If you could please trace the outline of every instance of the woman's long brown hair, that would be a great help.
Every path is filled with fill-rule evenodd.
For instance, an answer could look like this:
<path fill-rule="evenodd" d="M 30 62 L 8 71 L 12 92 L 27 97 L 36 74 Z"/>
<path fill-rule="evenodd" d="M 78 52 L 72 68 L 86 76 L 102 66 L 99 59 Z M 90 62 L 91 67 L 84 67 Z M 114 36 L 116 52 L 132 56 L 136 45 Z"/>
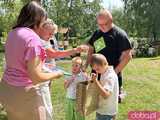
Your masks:
<path fill-rule="evenodd" d="M 36 26 L 38 27 L 42 21 L 42 20 L 47 19 L 47 14 L 46 12 L 37 2 L 33 1 L 31 2 L 30 2 L 24 6 L 21 10 L 17 20 L 16 24 L 13 28 L 13 29 L 19 27 L 27 27 L 32 29 Z"/>

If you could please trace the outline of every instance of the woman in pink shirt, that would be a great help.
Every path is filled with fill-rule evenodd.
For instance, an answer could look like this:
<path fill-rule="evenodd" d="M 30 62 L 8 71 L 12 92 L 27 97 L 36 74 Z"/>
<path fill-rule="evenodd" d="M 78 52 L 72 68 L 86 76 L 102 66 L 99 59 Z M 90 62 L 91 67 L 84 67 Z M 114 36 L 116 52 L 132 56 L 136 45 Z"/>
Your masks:
<path fill-rule="evenodd" d="M 7 112 L 8 120 L 46 120 L 46 111 L 42 99 L 41 95 L 39 91 L 38 83 L 44 82 L 52 79 L 61 77 L 64 74 L 61 72 L 47 73 L 43 73 L 41 69 L 46 57 L 46 53 L 41 44 L 39 36 L 41 24 L 47 19 L 47 14 L 43 8 L 39 4 L 35 2 L 31 2 L 23 7 L 18 17 L 17 22 L 15 26 L 11 32 L 9 32 L 5 47 L 6 68 L 0 85 L 0 101 L 4 106 Z"/>

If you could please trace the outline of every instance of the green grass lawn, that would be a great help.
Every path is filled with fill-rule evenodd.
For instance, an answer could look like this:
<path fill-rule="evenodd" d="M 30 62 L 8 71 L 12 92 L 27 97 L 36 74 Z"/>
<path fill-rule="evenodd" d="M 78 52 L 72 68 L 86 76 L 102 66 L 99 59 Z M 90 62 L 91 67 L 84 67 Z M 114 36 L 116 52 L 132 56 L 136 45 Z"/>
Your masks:
<path fill-rule="evenodd" d="M 159 111 L 160 109 L 160 57 L 155 57 L 157 58 L 137 58 L 132 60 L 125 69 L 123 74 L 124 78 L 124 88 L 127 93 L 127 97 L 125 99 L 123 103 L 119 104 L 119 111 L 118 115 L 117 120 L 127 120 L 127 115 L 129 111 L 133 111 L 135 110 L 139 111 L 143 110 L 148 111 Z M 65 98 L 65 91 L 63 87 L 63 79 L 59 79 L 55 81 L 54 80 L 52 87 L 52 99 L 53 103 L 55 120 L 64 120 L 65 112 L 64 114 Z M 69 71 L 71 70 L 71 66 L 70 61 L 66 62 L 59 62 L 58 65 L 62 67 L 66 70 Z M 91 114 L 93 115 L 88 116 L 86 120 L 95 120 L 95 114 Z M 0 120 L 5 120 L 3 113 L 1 111 Z M 0 75 L 2 72 L 2 65 L 1 63 L 0 70 Z"/>

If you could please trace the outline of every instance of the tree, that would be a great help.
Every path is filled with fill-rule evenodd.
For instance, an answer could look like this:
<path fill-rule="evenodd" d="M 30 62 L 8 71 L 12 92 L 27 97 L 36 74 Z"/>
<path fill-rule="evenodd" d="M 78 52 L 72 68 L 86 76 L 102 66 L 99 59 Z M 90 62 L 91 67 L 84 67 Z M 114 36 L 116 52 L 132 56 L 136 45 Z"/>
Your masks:
<path fill-rule="evenodd" d="M 49 14 L 49 18 L 50 17 L 59 25 L 57 26 L 63 27 L 67 27 L 71 28 L 71 36 L 82 36 L 88 33 L 90 33 L 94 30 L 96 29 L 96 23 L 95 18 L 96 14 L 99 10 L 101 7 L 100 3 L 102 2 L 99 0 L 94 0 L 91 2 L 86 1 L 82 0 L 53 0 L 55 1 L 51 1 L 50 5 L 47 6 L 47 10 Z"/>
<path fill-rule="evenodd" d="M 17 16 L 19 12 L 18 12 L 20 9 L 22 5 L 23 4 L 19 1 L 13 0 L 3 0 L 5 1 L 1 1 L 0 4 L 0 26 L 1 24 L 0 31 L 0 36 L 5 36 L 7 32 L 8 33 L 10 31 L 15 23 Z"/>
<path fill-rule="evenodd" d="M 136 31 L 136 35 L 140 37 L 149 37 L 153 38 L 154 41 L 158 40 L 158 39 L 160 36 L 160 18 L 159 14 L 160 8 L 160 1 L 158 0 L 123 0 L 125 4 L 125 14 L 130 17 L 129 24 L 134 27 Z"/>
<path fill-rule="evenodd" d="M 100 10 L 101 6 L 101 0 L 91 0 L 93 1 L 85 0 L 34 0 L 40 2 L 42 2 L 41 3 L 47 11 L 50 18 L 54 20 L 56 24 L 60 27 L 68 27 L 71 29 L 70 36 L 75 36 L 73 37 L 79 36 L 81 40 L 82 35 L 83 36 L 87 37 L 88 36 L 92 33 L 92 31 L 96 29 L 96 13 Z M 23 5 L 32 0 L 3 0 L 0 4 L 1 8 L 0 11 L 2 14 L 2 16 L 0 18 L 0 24 L 3 25 L 1 32 L 4 31 L 8 32 L 10 30 L 14 23 L 16 19 L 19 12 L 16 12 L 20 10 Z"/>

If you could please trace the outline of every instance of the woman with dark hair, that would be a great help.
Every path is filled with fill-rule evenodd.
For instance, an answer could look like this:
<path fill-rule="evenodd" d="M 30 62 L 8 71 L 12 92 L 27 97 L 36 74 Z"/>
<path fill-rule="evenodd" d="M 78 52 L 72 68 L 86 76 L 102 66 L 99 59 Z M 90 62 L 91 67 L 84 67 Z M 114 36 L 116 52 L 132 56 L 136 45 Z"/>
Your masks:
<path fill-rule="evenodd" d="M 42 73 L 42 66 L 45 60 L 46 56 L 45 50 L 43 48 L 40 41 L 39 34 L 41 30 L 41 26 L 43 22 L 47 19 L 47 14 L 43 8 L 37 3 L 32 1 L 24 6 L 21 11 L 16 24 L 13 29 L 8 35 L 5 47 L 6 68 L 4 72 L 2 80 L 0 84 L 0 101 L 4 106 L 7 112 L 8 120 L 46 120 L 47 112 L 42 101 L 42 98 L 38 84 L 42 82 L 56 78 L 60 77 L 64 74 L 62 72 L 46 73 Z"/>

